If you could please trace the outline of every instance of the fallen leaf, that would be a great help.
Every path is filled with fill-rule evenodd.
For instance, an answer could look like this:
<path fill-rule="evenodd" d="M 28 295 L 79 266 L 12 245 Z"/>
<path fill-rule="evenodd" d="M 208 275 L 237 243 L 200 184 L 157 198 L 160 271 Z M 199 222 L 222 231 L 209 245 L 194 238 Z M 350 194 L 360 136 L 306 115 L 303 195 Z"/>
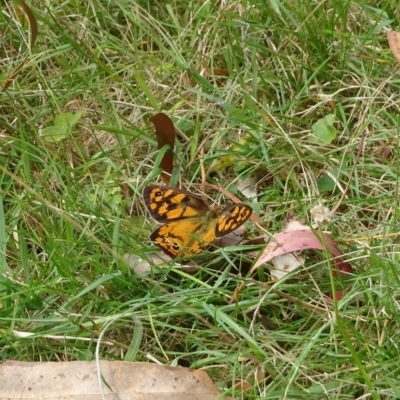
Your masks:
<path fill-rule="evenodd" d="M 290 272 L 304 264 L 304 259 L 299 256 L 299 252 L 305 250 L 316 250 L 325 251 L 326 248 L 333 257 L 332 261 L 335 267 L 332 272 L 333 276 L 340 274 L 344 278 L 353 273 L 352 267 L 341 259 L 342 255 L 335 242 L 327 233 L 323 233 L 319 231 L 312 230 L 295 219 L 288 224 L 287 231 L 276 233 L 267 245 L 252 268 L 251 273 L 255 272 L 257 268 L 269 262 L 273 262 L 277 269 L 270 272 L 278 279 L 280 279 Z M 343 292 L 337 292 L 335 296 L 339 299 L 343 297 Z M 290 253 L 294 257 L 286 257 Z M 332 298 L 332 293 L 327 295 Z"/>
<path fill-rule="evenodd" d="M 257 183 L 257 179 L 254 177 L 250 177 L 243 179 L 239 179 L 236 184 L 237 188 L 237 189 L 242 195 L 248 199 L 250 199 L 254 202 L 257 202 L 257 189 L 256 191 Z"/>
<path fill-rule="evenodd" d="M 154 400 L 215 400 L 220 394 L 205 371 L 191 370 L 187 368 L 166 366 L 149 363 L 145 363 L 110 361 L 100 361 L 100 371 L 98 371 L 96 362 L 75 361 L 71 362 L 25 362 L 7 361 L 0 366 L 0 399 L 17 399 L 21 400 L 30 399 L 45 399 L 49 400 L 62 399 L 101 400 L 103 392 L 107 399 Z M 232 398 L 224 397 L 223 399 L 227 400 Z"/>
<path fill-rule="evenodd" d="M 275 234 L 254 265 L 251 271 L 252 273 L 260 266 L 271 261 L 274 257 L 303 250 L 312 250 L 310 249 L 325 251 L 325 246 L 334 257 L 340 257 L 341 253 L 334 242 L 327 233 L 322 233 L 323 238 L 318 238 L 311 229 L 305 229 L 303 230 L 292 231 L 286 232 L 282 232 Z M 353 272 L 351 267 L 347 270 Z"/>
<path fill-rule="evenodd" d="M 160 268 L 171 268 L 171 263 L 170 263 L 173 259 L 162 251 L 155 252 L 146 254 L 146 259 L 145 259 L 138 255 L 134 254 L 125 254 L 123 257 L 129 268 L 133 269 L 135 273 L 141 276 L 145 276 L 149 275 L 152 270 L 152 267 L 157 266 Z M 195 272 L 199 269 L 199 266 L 195 264 L 192 260 L 189 260 L 187 264 L 174 263 L 173 268 L 183 270 L 188 273 Z"/>
<path fill-rule="evenodd" d="M 299 267 L 304 265 L 305 259 L 303 256 L 298 255 L 294 253 L 288 253 L 283 255 L 274 257 L 271 261 L 274 265 L 275 269 L 271 269 L 271 276 L 278 280 L 282 279 L 289 273 L 293 271 Z"/>
<path fill-rule="evenodd" d="M 389 46 L 395 59 L 399 61 L 400 61 L 400 32 L 392 31 L 388 31 L 387 35 Z"/>
<path fill-rule="evenodd" d="M 213 74 L 215 75 L 224 76 L 229 76 L 229 70 L 225 68 L 214 68 L 213 70 Z"/>
<path fill-rule="evenodd" d="M 160 163 L 160 166 L 162 170 L 161 177 L 167 185 L 170 183 L 170 179 L 173 171 L 173 149 L 174 149 L 176 133 L 174 125 L 172 121 L 165 113 L 159 113 L 148 119 L 153 123 L 155 128 L 157 141 L 158 145 L 158 150 L 161 150 L 165 146 L 169 146 L 163 157 Z"/>
<path fill-rule="evenodd" d="M 239 392 L 244 392 L 248 391 L 252 389 L 252 386 L 245 380 L 240 379 L 236 379 L 234 386 L 234 389 L 241 391 Z M 228 387 L 232 387 L 232 383 L 230 380 L 227 385 Z"/>

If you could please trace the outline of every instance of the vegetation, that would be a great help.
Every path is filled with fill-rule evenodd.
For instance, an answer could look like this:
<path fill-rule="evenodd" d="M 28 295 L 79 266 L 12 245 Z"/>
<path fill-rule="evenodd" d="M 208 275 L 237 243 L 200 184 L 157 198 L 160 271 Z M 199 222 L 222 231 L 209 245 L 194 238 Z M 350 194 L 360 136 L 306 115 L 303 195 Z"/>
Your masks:
<path fill-rule="evenodd" d="M 32 1 L 29 5 L 38 23 L 38 38 L 30 49 L 30 25 L 23 11 L 11 2 L 0 3 L 0 84 L 6 80 L 27 54 L 29 59 L 6 91 L 0 92 L 0 353 L 2 361 L 93 360 L 98 346 L 99 358 L 134 361 L 157 360 L 164 364 L 205 368 L 223 393 L 247 399 L 387 399 L 400 398 L 398 361 L 400 336 L 398 249 L 399 191 L 399 66 L 388 47 L 386 32 L 398 28 L 398 3 L 393 0 L 371 1 L 351 0 L 137 1 L 73 0 L 64 2 Z M 257 202 L 251 204 L 270 234 L 280 231 L 288 210 L 310 224 L 309 210 L 320 203 L 333 210 L 343 197 L 328 229 L 356 273 L 348 280 L 343 299 L 333 301 L 324 296 L 332 286 L 331 265 L 325 253 L 306 254 L 306 266 L 275 283 L 266 273 L 253 277 L 238 269 L 253 259 L 227 247 L 207 254 L 207 263 L 196 273 L 155 265 L 148 276 L 137 275 L 123 258 L 131 253 L 145 259 L 155 250 L 147 237 L 152 227 L 140 194 L 146 185 L 158 181 L 160 157 L 150 117 L 162 111 L 172 119 L 179 133 L 175 151 L 180 181 L 195 193 L 202 178 L 201 165 L 210 172 L 214 161 L 230 155 L 235 161 L 223 173 L 209 172 L 207 179 L 239 195 L 235 182 L 248 177 L 257 178 Z M 228 302 L 240 283 L 246 283 L 233 305 Z M 257 235 L 257 228 L 248 222 L 249 235 Z M 247 391 L 234 387 L 239 381 Z"/>

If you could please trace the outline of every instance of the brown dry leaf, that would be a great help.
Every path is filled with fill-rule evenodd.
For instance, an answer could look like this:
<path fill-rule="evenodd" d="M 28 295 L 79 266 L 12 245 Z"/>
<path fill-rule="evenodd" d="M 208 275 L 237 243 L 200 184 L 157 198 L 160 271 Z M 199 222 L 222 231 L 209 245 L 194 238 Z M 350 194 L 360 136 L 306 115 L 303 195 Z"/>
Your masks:
<path fill-rule="evenodd" d="M 387 33 L 388 43 L 393 55 L 396 60 L 400 61 L 400 32 L 392 31 L 391 31 Z"/>
<path fill-rule="evenodd" d="M 173 169 L 173 151 L 175 143 L 176 132 L 172 121 L 165 113 L 159 113 L 148 119 L 153 123 L 155 128 L 158 146 L 158 150 L 160 150 L 166 145 L 169 147 L 165 153 L 161 162 L 160 165 L 163 171 L 161 174 L 161 177 L 168 186 Z"/>
<path fill-rule="evenodd" d="M 244 392 L 251 390 L 252 388 L 252 386 L 246 380 L 238 379 L 235 382 L 234 388 L 237 390 L 241 390 L 239 391 Z"/>
<path fill-rule="evenodd" d="M 213 69 L 213 73 L 214 75 L 225 76 L 229 76 L 230 74 L 229 75 L 229 70 L 225 68 L 215 68 Z"/>
<path fill-rule="evenodd" d="M 382 143 L 380 146 L 378 146 L 375 152 L 378 155 L 373 159 L 376 161 L 380 163 L 384 163 L 384 162 L 389 160 L 393 157 L 395 145 L 395 141 L 392 139 L 387 142 Z"/>
<path fill-rule="evenodd" d="M 103 381 L 101 385 L 107 400 L 129 399 L 134 400 L 215 400 L 219 394 L 212 381 L 204 371 L 192 370 L 186 368 L 165 366 L 148 363 L 136 363 L 112 361 L 101 361 L 100 365 Z M 102 397 L 99 386 L 98 373 L 95 362 L 76 361 L 72 362 L 23 362 L 7 361 L 0 366 L 0 399 L 39 399 L 54 400 L 58 399 L 89 400 L 100 400 Z"/>
<path fill-rule="evenodd" d="M 383 159 L 389 159 L 392 154 L 393 149 L 392 148 L 387 146 L 388 147 L 382 147 L 379 151 L 379 156 Z"/>

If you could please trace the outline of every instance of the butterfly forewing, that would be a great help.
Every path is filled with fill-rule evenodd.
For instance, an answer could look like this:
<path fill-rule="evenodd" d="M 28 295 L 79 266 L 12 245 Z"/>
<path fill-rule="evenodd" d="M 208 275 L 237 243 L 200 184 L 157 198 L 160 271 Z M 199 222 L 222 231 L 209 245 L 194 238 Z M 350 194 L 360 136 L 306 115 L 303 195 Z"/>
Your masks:
<path fill-rule="evenodd" d="M 200 198 L 184 190 L 165 186 L 149 185 L 144 189 L 143 194 L 144 201 L 151 216 L 157 221 L 161 223 L 195 217 L 201 215 L 209 209 L 208 205 Z"/>
<path fill-rule="evenodd" d="M 250 217 L 252 213 L 252 208 L 245 204 L 235 204 L 227 207 L 223 210 L 218 219 L 215 230 L 215 236 L 218 238 L 222 237 L 235 230 L 246 222 Z"/>

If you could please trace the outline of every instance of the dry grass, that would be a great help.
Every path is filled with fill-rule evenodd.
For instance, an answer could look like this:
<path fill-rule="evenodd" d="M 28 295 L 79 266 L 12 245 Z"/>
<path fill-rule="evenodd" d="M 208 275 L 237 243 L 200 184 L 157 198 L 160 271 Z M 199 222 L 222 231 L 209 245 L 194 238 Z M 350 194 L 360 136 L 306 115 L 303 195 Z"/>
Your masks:
<path fill-rule="evenodd" d="M 397 4 L 388 0 L 366 5 L 362 1 L 206 2 L 109 2 L 94 0 L 87 2 L 55 3 L 46 9 L 42 1 L 30 4 L 39 23 L 39 35 L 28 62 L 6 92 L 0 92 L 0 285 L 1 354 L 4 359 L 33 360 L 57 360 L 93 359 L 99 330 L 106 329 L 104 339 L 115 344 L 101 346 L 101 358 L 146 360 L 147 353 L 172 366 L 184 357 L 193 368 L 206 367 L 222 390 L 235 395 L 227 383 L 246 378 L 252 389 L 243 396 L 249 399 L 337 398 L 390 399 L 400 397 L 398 379 L 399 299 L 398 258 L 399 180 L 398 135 L 399 95 L 398 65 L 387 46 L 386 31 L 397 27 Z M 240 177 L 254 176 L 258 179 L 258 203 L 253 205 L 270 233 L 278 231 L 288 210 L 308 221 L 310 208 L 321 203 L 333 209 L 351 182 L 330 229 L 356 273 L 343 300 L 334 306 L 319 295 L 331 289 L 323 254 L 308 260 L 307 270 L 293 274 L 292 279 L 268 285 L 248 279 L 237 305 L 226 304 L 239 281 L 231 252 L 219 252 L 196 275 L 156 268 L 150 277 L 137 277 L 126 265 L 121 257 L 128 252 L 145 257 L 152 249 L 147 237 L 149 227 L 140 195 L 142 188 L 157 179 L 155 138 L 148 118 L 161 110 L 169 115 L 180 133 L 176 149 L 182 183 L 200 183 L 200 148 L 205 149 L 204 162 L 207 169 L 225 154 L 246 160 L 211 178 L 224 187 Z M 7 78 L 28 51 L 29 26 L 9 3 L 0 7 L 0 82 Z M 57 113 L 84 112 L 74 132 L 59 143 L 49 143 L 39 133 L 53 123 Z M 334 111 L 337 137 L 330 145 L 315 141 L 311 128 L 316 121 Z M 35 332 L 35 338 L 17 338 L 13 330 Z M 366 135 L 365 145 L 353 172 L 362 133 Z M 248 134 L 247 144 L 234 152 L 231 146 Z M 120 184 L 128 184 L 133 198 L 122 197 Z M 213 68 L 226 68 L 230 76 L 214 76 Z M 125 206 L 133 200 L 133 217 L 126 216 Z M 56 341 L 48 335 L 68 336 L 74 339 Z M 265 320 L 260 320 L 254 310 L 260 310 Z M 81 338 L 93 338 L 89 345 Z"/>

